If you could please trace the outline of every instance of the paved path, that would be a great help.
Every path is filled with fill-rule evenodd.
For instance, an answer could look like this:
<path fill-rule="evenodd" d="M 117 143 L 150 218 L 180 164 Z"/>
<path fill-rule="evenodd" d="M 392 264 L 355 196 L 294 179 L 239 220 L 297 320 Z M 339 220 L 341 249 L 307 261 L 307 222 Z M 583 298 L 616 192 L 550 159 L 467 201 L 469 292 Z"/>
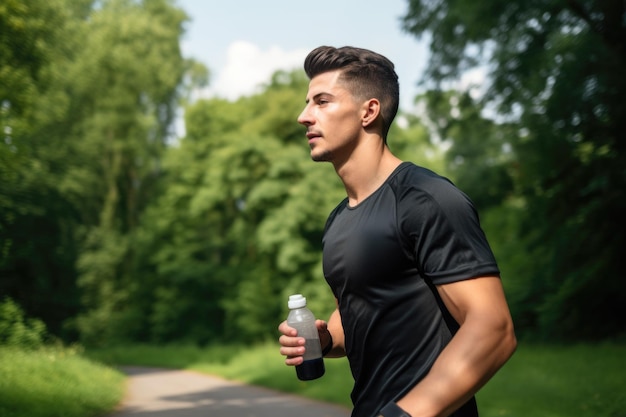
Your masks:
<path fill-rule="evenodd" d="M 290 417 L 347 417 L 351 414 L 347 409 L 263 388 L 245 385 L 190 371 L 171 370 L 139 367 L 123 367 L 122 371 L 129 375 L 127 393 L 126 397 L 118 411 L 109 417 Z"/>

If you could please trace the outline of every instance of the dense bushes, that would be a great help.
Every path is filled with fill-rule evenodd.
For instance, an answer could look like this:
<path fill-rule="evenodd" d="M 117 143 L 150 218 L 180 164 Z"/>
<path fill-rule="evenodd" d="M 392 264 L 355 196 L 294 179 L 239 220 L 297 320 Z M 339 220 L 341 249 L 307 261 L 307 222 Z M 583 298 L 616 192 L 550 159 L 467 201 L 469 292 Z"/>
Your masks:
<path fill-rule="evenodd" d="M 10 298 L 6 297 L 0 301 L 0 345 L 22 348 L 23 349 L 35 349 L 43 346 L 48 335 L 45 324 L 39 319 L 26 317 L 21 307 Z"/>

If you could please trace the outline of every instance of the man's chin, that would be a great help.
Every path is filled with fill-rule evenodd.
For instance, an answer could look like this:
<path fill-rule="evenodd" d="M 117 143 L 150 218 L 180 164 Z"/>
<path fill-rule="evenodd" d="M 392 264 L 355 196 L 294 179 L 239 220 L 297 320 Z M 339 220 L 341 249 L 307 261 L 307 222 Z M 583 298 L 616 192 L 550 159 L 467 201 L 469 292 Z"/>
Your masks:
<path fill-rule="evenodd" d="M 333 156 L 332 152 L 328 150 L 324 150 L 319 147 L 316 148 L 312 146 L 311 148 L 310 155 L 312 160 L 316 162 L 330 162 L 333 160 Z"/>
<path fill-rule="evenodd" d="M 319 153 L 311 152 L 311 159 L 316 162 L 331 162 L 332 160 L 332 154 L 329 152 Z"/>

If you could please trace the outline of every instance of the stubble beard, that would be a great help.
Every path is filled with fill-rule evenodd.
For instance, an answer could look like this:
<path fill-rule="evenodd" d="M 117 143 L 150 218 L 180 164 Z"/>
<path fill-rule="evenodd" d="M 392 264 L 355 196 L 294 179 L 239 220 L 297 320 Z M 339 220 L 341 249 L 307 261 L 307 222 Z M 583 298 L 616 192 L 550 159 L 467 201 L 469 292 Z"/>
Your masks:
<path fill-rule="evenodd" d="M 316 145 L 312 143 L 311 148 L 311 159 L 315 162 L 331 162 L 333 159 L 333 153 L 331 150 L 320 148 L 317 153 L 316 150 Z"/>
<path fill-rule="evenodd" d="M 324 152 L 317 154 L 311 152 L 311 159 L 315 162 L 331 162 L 332 160 L 332 156 L 333 156 L 331 151 L 324 151 Z"/>

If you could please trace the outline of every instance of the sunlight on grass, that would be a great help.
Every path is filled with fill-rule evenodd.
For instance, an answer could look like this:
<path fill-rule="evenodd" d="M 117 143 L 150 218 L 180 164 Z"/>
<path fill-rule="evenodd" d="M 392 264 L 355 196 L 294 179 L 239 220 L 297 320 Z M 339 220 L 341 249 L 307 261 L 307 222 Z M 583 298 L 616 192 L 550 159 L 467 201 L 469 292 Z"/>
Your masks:
<path fill-rule="evenodd" d="M 563 417 L 567 416 L 588 417 L 626 417 L 626 346 L 608 344 L 596 346 L 589 345 L 569 346 L 521 346 L 509 362 L 478 394 L 479 408 L 484 416 L 518 417 L 530 414 L 545 417 Z"/>
<path fill-rule="evenodd" d="M 52 348 L 33 351 L 22 351 L 15 349 L 0 347 L 0 415 L 4 417 L 77 417 L 99 416 L 110 410 L 122 399 L 124 392 L 124 376 L 116 371 L 85 359 L 72 350 L 63 348 Z"/>

